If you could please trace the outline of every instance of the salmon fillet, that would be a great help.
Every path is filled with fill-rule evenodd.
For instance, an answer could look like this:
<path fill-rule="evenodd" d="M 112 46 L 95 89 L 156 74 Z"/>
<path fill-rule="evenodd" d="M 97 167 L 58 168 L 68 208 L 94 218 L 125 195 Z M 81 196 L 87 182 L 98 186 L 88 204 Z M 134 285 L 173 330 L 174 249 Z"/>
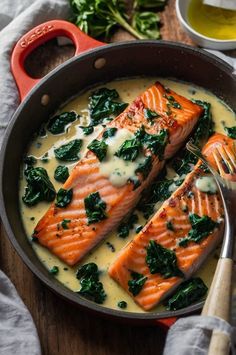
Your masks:
<path fill-rule="evenodd" d="M 195 184 L 197 179 L 202 176 L 206 175 L 200 161 L 198 162 L 193 171 L 189 173 L 181 186 L 164 203 L 157 213 L 150 220 L 136 237 L 126 246 L 121 251 L 117 258 L 109 269 L 109 275 L 126 291 L 133 297 L 137 304 L 141 306 L 144 310 L 150 310 L 159 303 L 173 291 L 185 278 L 189 278 L 199 267 L 209 254 L 222 239 L 223 223 L 223 206 L 219 193 L 210 194 L 199 190 Z M 153 254 L 148 256 L 148 250 L 154 250 L 149 247 L 155 243 L 175 253 L 177 272 L 172 272 L 171 276 L 159 272 L 153 274 L 150 265 L 150 258 Z M 214 134 L 203 149 L 203 153 L 207 159 L 213 165 L 217 167 L 215 157 L 220 152 L 226 156 L 229 162 L 229 155 L 233 161 L 236 161 L 236 156 L 233 140 L 221 134 Z M 205 237 L 196 242 L 190 239 L 187 243 L 185 238 L 194 234 L 194 228 L 190 216 L 197 216 L 211 219 L 206 222 L 205 228 L 211 223 L 213 223 L 211 232 L 206 233 Z M 139 276 L 142 284 L 142 288 L 138 294 L 133 293 L 132 288 L 132 278 Z M 160 258 L 153 261 L 158 263 Z M 229 173 L 224 176 L 229 177 Z M 213 226 L 216 221 L 217 225 Z M 233 177 L 235 180 L 236 174 Z"/>
<path fill-rule="evenodd" d="M 215 133 L 208 141 L 204 148 L 204 152 L 208 160 L 220 175 L 224 178 L 232 181 L 236 181 L 236 167 L 235 163 L 236 157 L 235 141 L 232 139 L 224 135 L 219 133 Z"/>
<path fill-rule="evenodd" d="M 134 186 L 134 181 L 130 180 L 123 186 L 117 187 L 112 184 L 108 177 L 103 176 L 100 171 L 100 161 L 92 151 L 88 150 L 84 156 L 73 169 L 68 179 L 63 186 L 63 189 L 68 190 L 72 189 L 73 195 L 71 202 L 65 208 L 58 208 L 54 202 L 36 226 L 34 233 L 40 243 L 69 265 L 74 265 L 113 229 L 117 226 L 125 215 L 134 207 L 138 200 L 141 192 L 153 179 L 162 168 L 166 159 L 174 155 L 190 134 L 202 112 L 202 108 L 187 99 L 164 87 L 160 83 L 156 83 L 138 97 L 116 118 L 105 127 L 108 128 L 115 127 L 119 130 L 123 128 L 134 134 L 141 128 L 151 135 L 159 133 L 165 129 L 169 137 L 162 157 L 156 155 L 149 149 L 143 147 L 143 155 L 151 157 L 152 167 L 147 179 L 140 173 L 136 174 L 139 186 Z M 96 223 L 89 222 L 85 206 L 85 199 L 92 193 L 98 193 L 102 203 L 101 207 L 105 208 L 104 218 Z M 147 117 L 147 109 L 155 112 L 157 117 L 149 121 Z M 66 229 L 61 228 L 62 220 L 67 220 Z M 104 131 L 97 138 L 100 142 Z"/>

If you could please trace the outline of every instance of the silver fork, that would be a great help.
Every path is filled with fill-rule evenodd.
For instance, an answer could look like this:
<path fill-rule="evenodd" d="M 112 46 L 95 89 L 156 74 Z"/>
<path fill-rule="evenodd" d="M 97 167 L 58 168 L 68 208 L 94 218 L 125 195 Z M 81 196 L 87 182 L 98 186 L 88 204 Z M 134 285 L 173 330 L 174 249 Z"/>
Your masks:
<path fill-rule="evenodd" d="M 208 168 L 214 177 L 220 193 L 223 203 L 225 215 L 225 226 L 223 242 L 220 256 L 208 295 L 202 311 L 202 315 L 219 317 L 229 322 L 230 315 L 231 293 L 233 266 L 234 240 L 235 230 L 236 208 L 236 182 L 230 181 L 221 177 L 219 173 L 211 166 L 202 154 L 199 148 L 197 147 L 190 141 L 186 144 L 186 148 L 203 162 Z M 223 333 L 217 331 L 213 331 L 209 348 L 208 355 L 227 355 L 229 352 L 229 338 Z M 226 151 L 224 156 L 218 151 L 219 155 L 214 156 L 220 173 L 224 168 L 222 164 L 227 164 L 230 172 L 235 174 L 236 169 L 236 165 Z"/>

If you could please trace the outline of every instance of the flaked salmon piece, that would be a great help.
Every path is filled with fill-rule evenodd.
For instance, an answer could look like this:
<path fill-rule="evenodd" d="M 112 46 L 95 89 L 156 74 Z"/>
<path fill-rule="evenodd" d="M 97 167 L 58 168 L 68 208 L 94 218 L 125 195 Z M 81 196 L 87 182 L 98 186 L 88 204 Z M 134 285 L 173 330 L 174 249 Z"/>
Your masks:
<path fill-rule="evenodd" d="M 159 303 L 173 291 L 185 278 L 189 278 L 199 267 L 209 254 L 217 245 L 222 240 L 223 222 L 223 206 L 219 193 L 210 194 L 199 190 L 195 185 L 198 178 L 206 175 L 199 161 L 193 171 L 188 174 L 184 182 L 169 198 L 141 231 L 128 245 L 123 248 L 117 258 L 109 269 L 109 275 L 126 291 L 134 298 L 135 302 L 145 310 L 150 310 Z M 177 272 L 173 276 L 167 277 L 159 272 L 157 273 L 151 273 L 150 264 L 150 254 L 148 258 L 148 249 L 153 242 L 175 253 Z M 235 162 L 236 158 L 233 140 L 221 134 L 214 134 L 209 140 L 203 150 L 205 156 L 212 164 L 216 166 L 216 155 L 220 152 L 224 153 L 228 160 Z M 197 241 L 191 240 L 190 236 L 195 233 L 191 218 L 198 218 L 200 217 L 207 218 L 206 226 L 212 222 L 212 230 L 203 238 Z M 139 294 L 134 294 L 130 286 L 131 285 L 134 273 L 140 278 L 143 284 Z M 236 173 L 229 178 L 236 179 Z M 226 178 L 230 174 L 225 174 Z M 158 263 L 160 259 L 156 258 Z"/>
<path fill-rule="evenodd" d="M 184 142 L 193 129 L 202 112 L 202 108 L 172 91 L 163 87 L 160 83 L 156 83 L 137 98 L 116 118 L 105 127 L 108 128 L 115 127 L 119 130 L 124 128 L 133 134 L 140 129 L 144 130 L 150 135 L 159 133 L 164 129 L 168 134 L 168 140 L 162 158 L 152 153 L 150 149 L 143 148 L 143 156 L 151 156 L 152 167 L 146 180 L 141 173 L 136 173 L 139 183 L 139 187 L 135 187 L 132 178 L 124 186 L 118 187 L 113 185 L 110 180 L 101 173 L 100 168 L 101 163 L 95 154 L 89 150 L 73 169 L 68 179 L 62 187 L 67 190 L 73 189 L 72 201 L 63 208 L 58 208 L 54 202 L 36 226 L 34 234 L 40 243 L 69 265 L 74 265 L 114 228 L 119 224 L 122 219 L 136 204 L 142 191 L 153 179 L 162 168 L 165 160 L 173 155 Z M 85 200 L 91 193 L 99 193 L 99 197 L 105 207 L 105 217 L 97 223 L 88 223 L 88 217 L 86 213 Z M 156 112 L 155 118 L 151 121 L 147 118 L 147 109 Z M 66 220 L 66 229 L 61 227 L 62 220 Z M 101 140 L 104 130 L 96 139 Z"/>
<path fill-rule="evenodd" d="M 232 181 L 236 181 L 236 152 L 235 141 L 231 138 L 219 133 L 215 133 L 208 141 L 204 148 L 204 152 L 207 156 L 207 159 L 220 175 L 224 178 Z"/>

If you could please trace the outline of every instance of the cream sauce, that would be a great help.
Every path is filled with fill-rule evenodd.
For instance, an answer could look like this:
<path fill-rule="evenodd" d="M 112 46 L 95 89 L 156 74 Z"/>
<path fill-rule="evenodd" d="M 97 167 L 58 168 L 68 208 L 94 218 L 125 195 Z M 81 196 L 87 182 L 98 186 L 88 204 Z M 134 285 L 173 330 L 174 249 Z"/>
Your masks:
<path fill-rule="evenodd" d="M 84 137 L 79 125 L 89 125 L 89 120 L 87 108 L 89 91 L 65 105 L 59 112 L 74 110 L 82 116 L 74 122 L 73 122 L 66 133 L 59 135 L 53 135 L 48 132 L 47 137 L 37 138 L 30 144 L 27 154 L 32 155 L 38 158 L 37 166 L 42 166 L 46 168 L 50 178 L 57 191 L 62 186 L 54 178 L 54 172 L 56 167 L 61 164 L 54 157 L 52 153 L 54 148 L 59 146 L 70 140 L 77 138 L 83 139 L 83 144 L 80 155 L 85 155 L 87 145 L 96 137 L 103 127 L 95 127 L 94 133 Z M 133 299 L 109 277 L 106 271 L 111 263 L 116 259 L 117 253 L 135 236 L 135 228 L 140 225 L 144 225 L 145 221 L 141 215 L 137 213 L 140 218 L 134 228 L 126 239 L 119 238 L 116 231 L 112 233 L 91 252 L 83 259 L 83 264 L 92 261 L 96 263 L 102 272 L 100 279 L 108 296 L 103 305 L 106 307 L 118 309 L 117 303 L 122 300 L 126 301 L 128 305 L 125 311 L 134 312 L 145 312 L 132 300 Z M 215 124 L 215 130 L 224 134 L 224 125 L 229 126 L 233 126 L 236 124 L 235 115 L 226 105 L 211 93 L 192 85 L 165 79 L 159 79 L 164 85 L 176 91 L 180 94 L 190 99 L 200 99 L 211 103 L 213 117 Z M 74 275 L 79 265 L 72 268 L 62 262 L 45 248 L 36 243 L 31 243 L 38 258 L 40 259 L 47 269 L 51 269 L 55 265 L 59 267 L 59 272 L 55 277 L 67 287 L 73 291 L 77 291 L 80 287 L 79 282 Z M 141 78 L 137 79 L 114 81 L 103 86 L 116 89 L 119 93 L 123 102 L 131 102 L 139 94 L 152 84 L 158 78 Z M 23 204 L 21 198 L 24 193 L 26 183 L 24 177 L 20 180 L 20 201 L 22 217 L 27 236 L 30 240 L 34 228 L 39 220 L 45 214 L 50 204 L 42 202 L 35 206 L 29 207 Z M 211 282 L 217 260 L 215 256 L 216 251 L 198 271 L 196 275 L 202 278 L 205 283 L 209 286 Z M 43 163 L 39 160 L 49 151 L 49 157 L 48 162 Z M 115 253 L 108 247 L 107 242 L 111 243 L 115 249 Z M 158 306 L 154 311 L 164 310 L 163 306 Z M 76 163 L 70 164 L 67 164 L 70 171 Z"/>
<path fill-rule="evenodd" d="M 144 162 L 145 157 L 143 156 L 138 157 L 134 162 L 124 160 L 114 155 L 118 150 L 121 145 L 127 140 L 134 138 L 134 134 L 126 129 L 119 129 L 113 137 L 109 137 L 106 141 L 108 145 L 108 149 L 106 157 L 100 164 L 100 172 L 103 176 L 108 177 L 111 182 L 114 186 L 119 187 L 124 186 L 129 178 L 135 176 L 135 171 L 140 163 Z"/>
<path fill-rule="evenodd" d="M 213 177 L 211 176 L 203 176 L 198 178 L 195 183 L 196 187 L 199 191 L 207 193 L 211 193 L 213 194 L 217 192 L 217 186 L 215 181 Z"/>

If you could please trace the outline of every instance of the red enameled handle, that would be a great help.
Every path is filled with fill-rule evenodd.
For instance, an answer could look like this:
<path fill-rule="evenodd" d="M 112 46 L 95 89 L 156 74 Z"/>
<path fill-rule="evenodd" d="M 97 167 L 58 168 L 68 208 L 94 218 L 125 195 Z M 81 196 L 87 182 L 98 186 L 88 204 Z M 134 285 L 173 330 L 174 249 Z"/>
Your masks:
<path fill-rule="evenodd" d="M 21 101 L 28 93 L 40 80 L 32 78 L 25 72 L 24 64 L 26 57 L 37 47 L 51 39 L 60 36 L 68 37 L 72 41 L 75 47 L 75 55 L 78 55 L 83 52 L 96 47 L 104 45 L 104 43 L 98 41 L 88 36 L 77 27 L 69 22 L 61 20 L 53 20 L 44 23 L 34 28 L 24 35 L 16 44 L 13 50 L 11 58 L 11 69 L 18 88 Z"/>
<path fill-rule="evenodd" d="M 160 319 L 156 321 L 157 325 L 161 327 L 163 329 L 167 331 L 168 331 L 171 326 L 176 322 L 178 318 L 174 317 L 169 318 L 161 319 Z"/>

